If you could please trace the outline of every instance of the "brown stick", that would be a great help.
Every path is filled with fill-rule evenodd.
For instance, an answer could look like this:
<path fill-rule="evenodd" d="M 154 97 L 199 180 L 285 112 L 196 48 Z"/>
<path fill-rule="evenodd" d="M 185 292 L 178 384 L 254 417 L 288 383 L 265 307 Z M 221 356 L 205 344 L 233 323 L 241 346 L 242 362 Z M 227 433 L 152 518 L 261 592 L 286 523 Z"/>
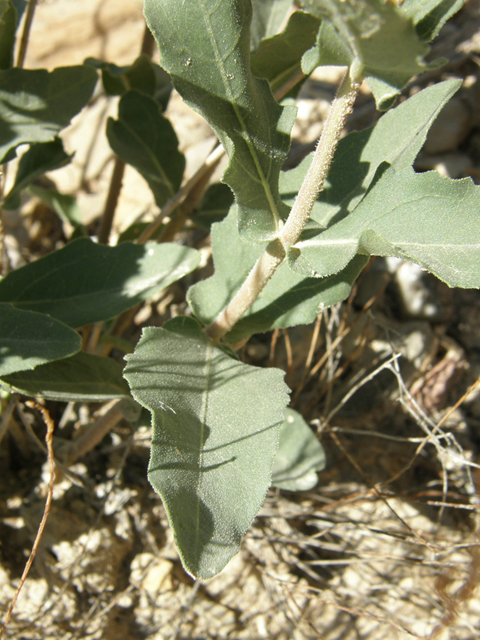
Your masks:
<path fill-rule="evenodd" d="M 53 449 L 53 443 L 54 423 L 45 407 L 33 401 L 30 401 L 25 404 L 31 408 L 35 408 L 41 413 L 47 428 L 46 436 L 47 454 L 50 473 L 50 477 L 46 501 L 44 511 L 30 555 L 26 564 L 18 586 L 7 612 L 2 629 L 0 631 L 0 640 L 6 631 L 14 609 L 22 588 L 26 580 L 39 546 L 47 522 L 51 507 L 53 496 L 53 490 L 55 478 L 55 465 Z"/>

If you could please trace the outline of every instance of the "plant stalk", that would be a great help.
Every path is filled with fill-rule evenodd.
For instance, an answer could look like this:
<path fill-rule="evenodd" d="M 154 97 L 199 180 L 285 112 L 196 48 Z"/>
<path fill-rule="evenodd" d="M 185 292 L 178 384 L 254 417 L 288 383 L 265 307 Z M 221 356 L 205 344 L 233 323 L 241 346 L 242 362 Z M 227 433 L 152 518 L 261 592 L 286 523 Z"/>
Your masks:
<path fill-rule="evenodd" d="M 361 83 L 351 80 L 348 71 L 334 99 L 320 138 L 311 165 L 286 222 L 281 230 L 278 238 L 270 243 L 249 274 L 237 293 L 227 306 L 206 329 L 208 335 L 217 342 L 228 333 L 257 298 L 286 256 L 288 247 L 297 242 L 308 220 L 315 201 L 322 189 L 347 117 L 351 112 Z"/>
<path fill-rule="evenodd" d="M 17 57 L 16 67 L 22 68 L 25 60 L 28 44 L 30 32 L 33 21 L 35 11 L 37 3 L 37 0 L 29 0 L 26 10 L 24 25 Z"/>

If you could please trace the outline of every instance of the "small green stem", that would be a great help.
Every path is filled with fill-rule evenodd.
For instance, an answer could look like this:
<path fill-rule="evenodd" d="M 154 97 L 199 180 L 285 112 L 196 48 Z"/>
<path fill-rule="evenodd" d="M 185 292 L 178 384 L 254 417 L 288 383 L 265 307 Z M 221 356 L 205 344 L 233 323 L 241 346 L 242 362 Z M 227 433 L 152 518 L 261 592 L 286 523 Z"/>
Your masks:
<path fill-rule="evenodd" d="M 30 31 L 33 20 L 36 7 L 37 3 L 37 0 L 29 0 L 28 6 L 27 6 L 24 25 L 17 57 L 16 67 L 22 68 L 24 63 L 29 39 Z"/>
<path fill-rule="evenodd" d="M 348 72 L 333 102 L 316 149 L 311 165 L 286 222 L 277 239 L 271 242 L 256 263 L 237 293 L 227 306 L 207 328 L 207 334 L 217 342 L 228 333 L 257 298 L 286 256 L 288 246 L 296 244 L 308 220 L 315 201 L 322 190 L 335 151 L 347 118 L 352 110 L 360 84 L 351 80 Z"/>

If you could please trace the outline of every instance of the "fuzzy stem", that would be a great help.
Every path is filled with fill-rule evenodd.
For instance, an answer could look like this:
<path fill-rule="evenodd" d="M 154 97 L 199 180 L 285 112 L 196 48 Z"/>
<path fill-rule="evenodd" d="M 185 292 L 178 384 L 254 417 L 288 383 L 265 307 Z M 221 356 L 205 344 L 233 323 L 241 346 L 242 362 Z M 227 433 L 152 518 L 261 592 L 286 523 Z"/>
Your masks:
<path fill-rule="evenodd" d="M 360 86 L 358 82 L 352 82 L 348 73 L 347 73 L 331 106 L 328 116 L 321 133 L 312 162 L 284 227 L 281 232 L 281 238 L 284 244 L 292 245 L 297 242 L 310 216 L 314 204 L 323 188 L 326 177 L 333 159 L 335 151 L 347 118 L 351 112 Z"/>
<path fill-rule="evenodd" d="M 227 306 L 207 328 L 207 334 L 218 342 L 236 323 L 257 298 L 286 256 L 287 247 L 297 242 L 308 220 L 315 201 L 322 189 L 342 131 L 348 116 L 351 112 L 360 86 L 358 82 L 352 82 L 348 71 L 335 98 L 324 126 L 311 165 L 286 222 L 281 230 L 278 238 L 270 243 L 249 274 L 237 293 Z"/>

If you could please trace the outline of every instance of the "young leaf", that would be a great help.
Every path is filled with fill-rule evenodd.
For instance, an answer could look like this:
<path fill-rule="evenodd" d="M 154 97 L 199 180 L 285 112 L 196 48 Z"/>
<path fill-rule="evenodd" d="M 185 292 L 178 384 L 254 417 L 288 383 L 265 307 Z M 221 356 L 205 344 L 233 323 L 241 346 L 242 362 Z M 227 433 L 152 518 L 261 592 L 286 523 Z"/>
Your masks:
<path fill-rule="evenodd" d="M 440 111 L 461 85 L 461 80 L 453 79 L 429 87 L 416 94 L 382 116 L 375 126 L 369 129 L 349 134 L 339 142 L 324 190 L 319 196 L 311 215 L 312 220 L 325 227 L 344 217 L 356 206 L 365 194 L 381 162 L 387 162 L 398 170 L 412 165 L 426 138 L 427 132 Z M 311 157 L 307 157 L 296 169 L 281 174 L 280 187 L 284 201 L 291 205 L 300 188 L 311 162 Z"/>
<path fill-rule="evenodd" d="M 131 165 L 144 177 L 153 193 L 157 204 L 160 208 L 177 192 L 180 187 L 185 167 L 185 157 L 178 149 L 178 139 L 170 121 L 161 114 L 158 103 L 152 98 L 137 91 L 128 91 L 119 101 L 119 120 L 109 119 L 107 125 L 107 137 L 111 147 L 118 156 Z"/>
<path fill-rule="evenodd" d="M 5 376 L 12 373 L 29 369 L 45 363 L 72 355 L 81 349 L 81 338 L 76 332 L 62 323 L 44 314 L 16 309 L 11 305 L 6 303 L 0 303 L 0 376 Z"/>
<path fill-rule="evenodd" d="M 14 198 L 19 195 L 21 191 L 27 187 L 35 180 L 48 171 L 51 171 L 68 164 L 73 156 L 65 153 L 62 142 L 58 137 L 54 141 L 50 142 L 33 144 L 22 156 L 19 163 L 13 187 L 7 195 L 3 205 L 5 209 L 14 208 Z"/>
<path fill-rule="evenodd" d="M 271 88 L 274 93 L 286 83 L 295 73 L 301 69 L 301 59 L 306 50 L 314 45 L 321 21 L 310 14 L 300 11 L 296 11 L 291 16 L 283 32 L 262 41 L 257 50 L 251 57 L 251 69 L 255 76 L 265 78 L 269 81 Z"/>
<path fill-rule="evenodd" d="M 162 107 L 162 111 L 166 110 L 173 86 L 169 76 L 161 67 L 150 60 L 148 56 L 140 55 L 132 65 L 122 67 L 93 58 L 86 59 L 84 63 L 97 69 L 101 70 L 103 86 L 107 95 L 122 95 L 132 89 L 143 92 L 156 100 Z"/>
<path fill-rule="evenodd" d="M 128 386 L 122 376 L 122 368 L 113 359 L 83 352 L 79 352 L 71 357 L 39 366 L 32 371 L 26 371 L 6 376 L 2 375 L 1 382 L 18 392 L 26 395 L 62 401 L 100 402 L 123 397 L 130 397 Z"/>
<path fill-rule="evenodd" d="M 13 66 L 13 53 L 15 42 L 16 20 L 16 12 L 11 0 L 0 0 L 0 69 L 3 70 L 8 69 Z"/>
<path fill-rule="evenodd" d="M 452 287 L 480 288 L 479 256 L 480 252 L 480 187 L 475 186 L 471 179 L 453 180 L 441 176 L 435 172 L 416 174 L 410 167 L 397 172 L 392 168 L 381 166 L 377 173 L 377 178 L 367 194 L 350 215 L 312 239 L 297 243 L 291 250 L 290 255 L 294 268 L 304 273 L 314 270 L 320 278 L 342 270 L 357 252 L 364 255 L 395 256 L 416 262 Z"/>
<path fill-rule="evenodd" d="M 284 421 L 280 429 L 279 449 L 275 458 L 272 476 L 272 485 L 280 489 L 292 491 L 305 491 L 314 488 L 318 481 L 317 472 L 323 470 L 326 462 L 324 449 L 313 432 L 300 414 L 291 408 L 287 408 Z"/>
<path fill-rule="evenodd" d="M 428 66 L 423 60 L 429 49 L 427 45 L 421 41 L 410 18 L 400 8 L 378 0 L 364 0 L 360 2 L 346 2 L 339 0 L 301 0 L 300 4 L 307 11 L 324 20 L 319 32 L 316 65 L 347 65 L 351 67 L 352 76 L 356 78 L 364 78 L 374 94 L 378 109 L 383 110 L 388 109 L 396 96 L 411 78 L 426 70 Z"/>
<path fill-rule="evenodd" d="M 68 125 L 71 119 L 86 105 L 92 94 L 97 80 L 97 73 L 93 68 L 85 66 L 60 67 L 50 72 L 43 69 L 31 70 L 15 68 L 0 72 L 0 163 L 15 157 L 14 151 L 18 145 L 25 143 L 46 142 L 53 140 L 61 129 Z"/>
<path fill-rule="evenodd" d="M 403 12 L 413 20 L 418 34 L 423 40 L 429 41 L 438 35 L 441 28 L 449 18 L 457 12 L 464 4 L 465 0 L 405 0 L 401 6 Z"/>
<path fill-rule="evenodd" d="M 154 428 L 149 473 L 150 481 L 164 503 L 184 567 L 190 574 L 205 579 L 217 574 L 238 551 L 241 539 L 260 507 L 270 484 L 273 461 L 277 449 L 279 427 L 288 398 L 282 372 L 275 369 L 261 369 L 244 364 L 228 355 L 217 345 L 211 343 L 197 322 L 191 318 L 177 317 L 162 328 L 145 328 L 133 356 L 128 356 L 124 374 L 129 383 L 134 398 L 152 412 Z"/>
<path fill-rule="evenodd" d="M 280 198 L 278 190 L 279 173 L 290 145 L 290 133 L 296 110 L 292 107 L 280 107 L 273 98 L 268 82 L 254 77 L 250 71 L 249 30 L 251 15 L 251 0 L 189 0 L 180 3 L 176 0 L 146 0 L 145 11 L 147 22 L 154 34 L 160 49 L 162 66 L 170 73 L 174 85 L 187 103 L 202 114 L 215 130 L 231 159 L 222 179 L 231 187 L 239 207 L 238 223 L 241 236 L 256 244 L 276 237 L 287 210 Z"/>
<path fill-rule="evenodd" d="M 253 10 L 250 39 L 251 43 L 251 50 L 254 51 L 258 48 L 262 40 L 273 36 L 277 34 L 292 4 L 292 0 L 252 0 L 252 8 Z"/>
<path fill-rule="evenodd" d="M 200 260 L 200 254 L 195 250 L 172 243 L 137 245 L 125 242 L 115 247 L 98 245 L 86 238 L 81 238 L 54 252 L 7 275 L 0 283 L 0 300 L 11 303 L 17 308 L 47 313 L 72 327 L 77 327 L 103 320 L 107 320 L 132 307 L 168 286 L 196 268 Z"/>
<path fill-rule="evenodd" d="M 321 310 L 345 299 L 348 295 L 355 280 L 367 262 L 365 256 L 358 256 L 342 273 L 322 280 L 311 277 L 307 278 L 292 271 L 286 262 L 280 266 L 252 306 L 225 337 L 229 343 L 234 344 L 256 333 L 264 332 L 274 328 L 283 328 L 313 322 Z M 236 230 L 235 207 L 232 207 L 231 214 L 221 223 L 212 226 L 212 242 L 215 271 L 213 276 L 194 285 L 188 292 L 188 301 L 197 318 L 206 324 L 211 323 L 239 288 L 264 248 L 260 246 L 249 245 L 241 241 Z"/>
<path fill-rule="evenodd" d="M 40 199 L 42 202 L 55 211 L 62 221 L 67 222 L 77 229 L 82 230 L 83 235 L 86 235 L 83 224 L 82 214 L 76 200 L 73 196 L 61 193 L 53 189 L 46 189 L 36 186 L 30 186 L 28 190 L 32 195 Z"/>

